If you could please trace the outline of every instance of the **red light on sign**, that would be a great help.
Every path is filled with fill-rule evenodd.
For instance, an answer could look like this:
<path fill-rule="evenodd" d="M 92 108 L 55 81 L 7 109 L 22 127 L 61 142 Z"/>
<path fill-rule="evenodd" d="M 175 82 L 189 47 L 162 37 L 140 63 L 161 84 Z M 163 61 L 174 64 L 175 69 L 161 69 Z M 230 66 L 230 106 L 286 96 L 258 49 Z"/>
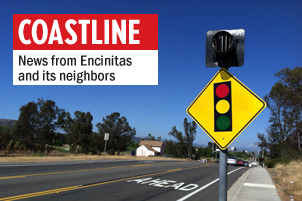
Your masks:
<path fill-rule="evenodd" d="M 230 90 L 228 86 L 225 84 L 222 84 L 218 85 L 215 91 L 216 95 L 220 98 L 223 98 L 227 96 Z"/>

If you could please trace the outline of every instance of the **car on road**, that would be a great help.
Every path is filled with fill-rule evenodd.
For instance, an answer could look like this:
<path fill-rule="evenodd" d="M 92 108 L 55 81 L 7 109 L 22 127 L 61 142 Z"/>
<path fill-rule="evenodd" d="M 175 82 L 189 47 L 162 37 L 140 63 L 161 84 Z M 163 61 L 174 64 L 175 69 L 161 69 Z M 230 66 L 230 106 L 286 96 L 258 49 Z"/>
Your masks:
<path fill-rule="evenodd" d="M 244 166 L 245 165 L 244 161 L 243 161 L 240 159 L 237 160 L 237 165 Z"/>
<path fill-rule="evenodd" d="M 199 159 L 201 160 L 197 160 L 200 162 L 207 162 L 207 159 Z"/>
<path fill-rule="evenodd" d="M 258 163 L 254 161 L 249 163 L 249 167 L 258 166 Z"/>
<path fill-rule="evenodd" d="M 237 163 L 237 159 L 234 157 L 229 157 L 227 160 L 227 164 L 230 165 L 231 164 L 232 165 L 236 165 Z"/>

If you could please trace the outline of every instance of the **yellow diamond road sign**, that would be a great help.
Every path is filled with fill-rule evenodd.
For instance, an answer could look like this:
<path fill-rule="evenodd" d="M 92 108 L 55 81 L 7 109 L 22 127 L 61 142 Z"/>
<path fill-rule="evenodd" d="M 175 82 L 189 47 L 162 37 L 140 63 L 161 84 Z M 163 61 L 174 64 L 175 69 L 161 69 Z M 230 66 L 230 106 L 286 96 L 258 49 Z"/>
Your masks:
<path fill-rule="evenodd" d="M 222 68 L 215 75 L 207 85 L 195 99 L 187 109 L 187 112 L 195 121 L 223 151 L 236 139 L 236 138 L 256 117 L 266 106 L 266 103 L 236 78 L 226 70 Z"/>

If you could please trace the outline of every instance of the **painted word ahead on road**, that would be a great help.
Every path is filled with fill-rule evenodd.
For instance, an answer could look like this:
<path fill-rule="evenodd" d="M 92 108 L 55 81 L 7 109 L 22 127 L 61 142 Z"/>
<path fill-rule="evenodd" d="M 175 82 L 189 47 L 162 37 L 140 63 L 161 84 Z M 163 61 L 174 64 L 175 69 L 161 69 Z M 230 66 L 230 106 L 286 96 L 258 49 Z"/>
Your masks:
<path fill-rule="evenodd" d="M 16 85 L 158 85 L 158 14 L 13 14 L 13 84 Z"/>
<path fill-rule="evenodd" d="M 156 187 L 168 188 L 172 188 L 176 190 L 186 191 L 190 191 L 195 189 L 199 186 L 196 184 L 185 184 L 185 182 L 179 182 L 171 180 L 164 180 L 148 178 L 141 178 L 139 179 L 129 180 L 126 182 L 135 182 L 140 184 L 144 184 Z"/>

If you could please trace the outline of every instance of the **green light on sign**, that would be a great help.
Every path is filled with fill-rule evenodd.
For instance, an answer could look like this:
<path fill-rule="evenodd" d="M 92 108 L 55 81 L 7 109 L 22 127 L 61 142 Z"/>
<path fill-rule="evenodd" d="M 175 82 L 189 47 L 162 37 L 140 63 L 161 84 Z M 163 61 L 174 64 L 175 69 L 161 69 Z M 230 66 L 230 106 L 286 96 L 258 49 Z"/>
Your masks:
<path fill-rule="evenodd" d="M 224 116 L 220 116 L 216 121 L 216 127 L 217 125 L 218 129 L 223 130 L 229 129 L 228 128 L 230 125 L 230 121 L 228 117 Z"/>

